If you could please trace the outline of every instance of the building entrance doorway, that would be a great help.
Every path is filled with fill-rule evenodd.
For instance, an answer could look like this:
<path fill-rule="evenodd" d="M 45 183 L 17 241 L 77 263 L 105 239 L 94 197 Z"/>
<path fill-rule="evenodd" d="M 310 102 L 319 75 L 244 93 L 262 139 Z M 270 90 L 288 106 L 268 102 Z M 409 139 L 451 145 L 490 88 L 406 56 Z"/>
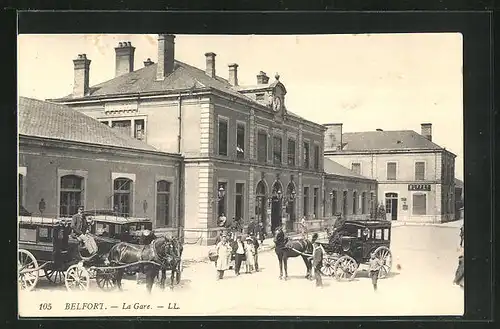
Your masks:
<path fill-rule="evenodd" d="M 277 228 L 281 226 L 282 216 L 282 186 L 280 182 L 276 181 L 273 185 L 272 189 L 271 204 L 271 228 L 273 235 Z"/>
<path fill-rule="evenodd" d="M 387 219 L 393 220 L 397 220 L 398 214 L 398 194 L 396 193 L 386 193 L 385 195 L 386 199 L 385 203 L 386 207 L 386 213 Z"/>
<path fill-rule="evenodd" d="M 256 192 L 255 213 L 256 219 L 258 223 L 262 223 L 264 228 L 264 232 L 267 233 L 266 231 L 267 223 L 267 194 L 265 182 L 261 181 L 257 184 Z"/>

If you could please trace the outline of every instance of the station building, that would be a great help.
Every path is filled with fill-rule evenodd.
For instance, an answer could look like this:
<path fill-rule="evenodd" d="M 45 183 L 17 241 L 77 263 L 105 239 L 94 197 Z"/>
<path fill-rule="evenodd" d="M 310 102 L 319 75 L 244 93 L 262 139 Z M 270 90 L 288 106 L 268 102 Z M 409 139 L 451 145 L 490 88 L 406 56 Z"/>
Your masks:
<path fill-rule="evenodd" d="M 171 231 L 175 235 L 180 227 L 178 214 L 182 200 L 178 196 L 182 159 L 179 155 L 162 152 L 143 142 L 122 134 L 77 111 L 65 106 L 24 97 L 20 97 L 18 105 L 18 134 L 19 138 L 18 167 L 18 197 L 20 209 L 25 209 L 33 215 L 51 218 L 70 217 L 77 212 L 77 207 L 81 205 L 86 209 L 114 209 L 118 213 L 129 216 L 153 218 L 156 227 Z"/>
<path fill-rule="evenodd" d="M 388 219 L 406 222 L 430 222 L 437 223 L 455 220 L 455 154 L 432 142 L 432 126 L 429 122 L 421 124 L 421 134 L 411 130 L 393 131 L 384 131 L 380 128 L 375 131 L 348 133 L 342 133 L 342 124 L 326 124 L 327 130 L 324 156 L 335 161 L 361 175 L 378 180 L 378 203 L 385 205 Z"/>
<path fill-rule="evenodd" d="M 213 244 L 217 230 L 217 219 L 222 213 L 230 220 L 241 217 L 246 224 L 253 219 L 264 222 L 268 232 L 284 222 L 289 230 L 297 229 L 297 219 L 305 215 L 310 226 L 316 227 L 339 212 L 358 218 L 369 216 L 371 194 L 376 199 L 376 179 L 357 174 L 329 160 L 326 166 L 324 159 L 325 126 L 309 121 L 289 111 L 286 105 L 286 88 L 277 73 L 272 81 L 263 71 L 257 73 L 255 85 L 241 86 L 238 80 L 238 64 L 228 64 L 227 79 L 219 76 L 215 69 L 216 54 L 209 52 L 205 53 L 206 67 L 200 70 L 175 58 L 175 36 L 161 33 L 158 38 L 158 61 L 154 64 L 149 58 L 144 63 L 144 67 L 134 70 L 134 48 L 130 42 L 120 42 L 115 49 L 116 74 L 113 79 L 94 86 L 89 86 L 91 60 L 81 53 L 74 61 L 74 92 L 65 97 L 48 101 L 64 105 L 99 121 L 103 125 L 141 141 L 162 152 L 182 156 L 180 175 L 179 199 L 183 204 L 177 214 L 183 227 L 186 239 L 201 239 L 203 243 Z"/>

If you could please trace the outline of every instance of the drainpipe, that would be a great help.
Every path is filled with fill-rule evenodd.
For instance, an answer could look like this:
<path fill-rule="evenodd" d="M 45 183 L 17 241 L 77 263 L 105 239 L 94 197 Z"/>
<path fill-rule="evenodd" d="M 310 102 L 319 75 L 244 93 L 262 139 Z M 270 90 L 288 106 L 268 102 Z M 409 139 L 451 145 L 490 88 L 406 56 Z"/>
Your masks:
<path fill-rule="evenodd" d="M 184 236 L 183 232 L 184 224 L 184 213 L 183 209 L 184 199 L 184 165 L 183 161 L 179 163 L 178 184 L 178 190 L 179 196 L 177 206 L 178 206 L 178 210 L 177 212 L 178 216 L 178 220 L 177 235 L 182 244 L 184 243 Z"/>
<path fill-rule="evenodd" d="M 179 94 L 179 102 L 178 109 L 179 117 L 178 115 L 179 125 L 178 144 L 178 153 L 181 153 L 181 145 L 182 127 L 182 106 L 181 101 L 182 103 L 182 97 L 180 92 Z"/>

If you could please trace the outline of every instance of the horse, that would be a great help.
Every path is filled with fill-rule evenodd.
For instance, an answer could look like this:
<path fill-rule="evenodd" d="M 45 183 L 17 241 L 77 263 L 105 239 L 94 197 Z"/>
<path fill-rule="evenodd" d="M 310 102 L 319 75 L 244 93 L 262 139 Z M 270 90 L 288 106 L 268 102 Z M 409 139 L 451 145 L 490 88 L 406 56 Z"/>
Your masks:
<path fill-rule="evenodd" d="M 176 255 L 175 256 L 179 261 L 175 264 L 175 268 L 171 268 L 171 290 L 173 287 L 173 279 L 175 274 L 175 283 L 178 284 L 180 283 L 181 271 L 181 263 L 183 248 L 183 246 L 178 239 L 174 237 L 175 238 L 172 238 L 173 249 Z M 164 289 L 165 280 L 166 276 L 166 272 L 167 268 L 163 267 L 162 267 L 159 272 L 158 274 L 162 273 L 161 274 L 160 283 L 161 288 Z"/>
<path fill-rule="evenodd" d="M 138 266 L 142 269 L 142 273 L 146 274 L 146 283 L 147 291 L 151 294 L 152 287 L 159 270 L 163 270 L 167 268 L 177 269 L 180 262 L 179 251 L 176 250 L 178 243 L 164 236 L 153 240 L 149 245 L 137 245 L 124 242 L 119 242 L 111 248 L 108 254 L 108 261 L 111 266 L 117 266 L 135 263 L 142 261 L 151 263 L 142 264 Z M 121 282 L 125 269 L 121 268 L 117 270 L 115 278 L 118 288 L 122 290 Z M 171 289 L 173 289 L 174 280 L 173 279 L 175 271 L 171 271 Z M 164 288 L 165 282 L 165 276 L 163 276 L 161 282 L 161 287 Z"/>
<path fill-rule="evenodd" d="M 283 266 L 285 273 L 285 281 L 288 277 L 287 268 L 287 262 L 288 258 L 292 258 L 296 257 L 301 256 L 306 266 L 307 271 L 305 277 L 310 280 L 311 274 L 312 265 L 310 257 L 304 254 L 311 255 L 313 251 L 313 247 L 312 243 L 308 240 L 304 238 L 290 240 L 284 236 L 286 235 L 280 227 L 275 232 L 275 236 L 274 240 L 275 246 L 275 251 L 279 261 L 280 273 L 279 280 L 283 279 Z"/>

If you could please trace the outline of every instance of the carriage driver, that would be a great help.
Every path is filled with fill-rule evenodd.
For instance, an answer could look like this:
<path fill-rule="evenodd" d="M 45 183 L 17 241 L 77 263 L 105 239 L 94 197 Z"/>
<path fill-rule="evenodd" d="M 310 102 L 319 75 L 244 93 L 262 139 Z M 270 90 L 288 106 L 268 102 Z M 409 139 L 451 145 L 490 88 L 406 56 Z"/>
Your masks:
<path fill-rule="evenodd" d="M 79 205 L 77 214 L 73 215 L 72 220 L 71 226 L 72 230 L 72 235 L 79 241 L 83 242 L 91 257 L 92 256 L 97 253 L 97 246 L 95 241 L 89 233 L 89 224 L 87 220 L 83 214 L 83 207 Z"/>

